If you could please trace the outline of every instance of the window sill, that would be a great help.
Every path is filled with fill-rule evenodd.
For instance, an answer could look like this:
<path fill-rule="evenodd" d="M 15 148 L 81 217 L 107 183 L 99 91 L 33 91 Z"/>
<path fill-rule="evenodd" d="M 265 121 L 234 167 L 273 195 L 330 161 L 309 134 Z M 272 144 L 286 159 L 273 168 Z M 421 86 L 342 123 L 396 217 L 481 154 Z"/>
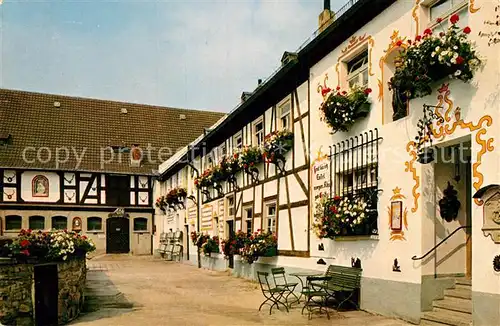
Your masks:
<path fill-rule="evenodd" d="M 106 233 L 102 230 L 88 230 L 86 231 L 85 232 L 85 233 L 92 234 L 101 234 Z"/>
<path fill-rule="evenodd" d="M 338 236 L 334 237 L 334 241 L 356 241 L 369 240 L 373 240 L 378 241 L 379 239 L 379 235 L 354 235 L 350 236 Z"/>
<path fill-rule="evenodd" d="M 138 234 L 149 233 L 147 234 L 151 233 L 147 230 L 141 231 L 135 231 L 134 229 L 133 233 L 136 234 Z"/>

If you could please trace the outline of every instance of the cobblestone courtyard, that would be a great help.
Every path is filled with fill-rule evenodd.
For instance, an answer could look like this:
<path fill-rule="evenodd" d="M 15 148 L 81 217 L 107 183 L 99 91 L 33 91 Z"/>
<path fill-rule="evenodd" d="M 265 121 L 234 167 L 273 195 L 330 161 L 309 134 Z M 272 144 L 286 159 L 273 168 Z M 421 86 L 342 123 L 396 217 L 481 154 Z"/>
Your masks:
<path fill-rule="evenodd" d="M 95 326 L 102 325 L 272 325 L 369 325 L 377 326 L 388 325 L 410 325 L 400 321 L 373 315 L 360 311 L 333 313 L 329 321 L 325 316 L 314 315 L 312 320 L 308 320 L 306 315 L 299 314 L 303 304 L 294 307 L 289 313 L 273 309 L 273 314 L 269 316 L 269 310 L 267 305 L 259 313 L 258 308 L 263 299 L 258 283 L 254 283 L 241 279 L 230 277 L 227 273 L 198 269 L 194 266 L 164 261 L 150 257 L 134 257 L 126 255 L 105 255 L 88 262 L 88 294 L 93 301 L 97 295 L 100 299 L 93 303 L 100 309 L 86 314 L 71 324 L 80 326 L 91 325 Z"/>

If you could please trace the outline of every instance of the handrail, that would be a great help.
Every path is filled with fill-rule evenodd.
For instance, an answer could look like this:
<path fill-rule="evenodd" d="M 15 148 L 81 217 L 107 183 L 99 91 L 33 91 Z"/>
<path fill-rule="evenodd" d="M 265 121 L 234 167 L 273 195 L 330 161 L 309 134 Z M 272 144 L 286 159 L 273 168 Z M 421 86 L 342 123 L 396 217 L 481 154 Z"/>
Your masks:
<path fill-rule="evenodd" d="M 452 236 L 458 231 L 462 229 L 468 229 L 472 227 L 470 226 L 461 226 L 456 229 L 440 242 L 431 249 L 424 255 L 420 257 L 417 257 L 416 255 L 411 258 L 413 260 L 419 260 L 423 259 L 429 255 L 432 252 L 438 248 L 441 244 L 447 240 Z"/>

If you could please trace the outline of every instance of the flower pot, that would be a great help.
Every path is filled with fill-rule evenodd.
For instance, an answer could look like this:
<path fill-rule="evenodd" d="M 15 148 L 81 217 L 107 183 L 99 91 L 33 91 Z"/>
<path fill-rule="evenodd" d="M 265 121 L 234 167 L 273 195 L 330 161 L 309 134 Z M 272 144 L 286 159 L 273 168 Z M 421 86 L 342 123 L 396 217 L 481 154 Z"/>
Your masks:
<path fill-rule="evenodd" d="M 270 247 L 272 248 L 268 248 L 263 252 L 262 257 L 272 257 L 277 256 L 277 248 L 275 247 Z"/>
<path fill-rule="evenodd" d="M 356 111 L 358 117 L 363 118 L 363 117 L 367 117 L 370 111 L 371 105 L 370 103 L 364 103 L 360 105 Z"/>
<path fill-rule="evenodd" d="M 418 156 L 417 161 L 421 164 L 426 164 L 430 163 L 434 161 L 434 150 L 431 148 L 429 146 L 418 153 Z"/>

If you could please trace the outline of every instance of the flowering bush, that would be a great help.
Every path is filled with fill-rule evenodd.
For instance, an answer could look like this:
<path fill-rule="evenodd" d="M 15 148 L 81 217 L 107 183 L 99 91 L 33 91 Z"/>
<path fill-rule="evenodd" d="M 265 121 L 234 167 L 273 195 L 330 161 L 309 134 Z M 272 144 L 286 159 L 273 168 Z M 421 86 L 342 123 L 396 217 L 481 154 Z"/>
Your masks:
<path fill-rule="evenodd" d="M 404 100 L 411 99 L 418 97 L 423 97 L 432 93 L 431 83 L 437 81 L 446 76 L 466 82 L 472 79 L 481 62 L 477 55 L 472 43 L 468 39 L 468 35 L 471 31 L 470 27 L 466 27 L 462 29 L 456 25 L 459 20 L 459 16 L 455 14 L 450 17 L 450 26 L 446 32 L 443 31 L 435 35 L 433 31 L 429 28 L 424 31 L 423 35 L 418 35 L 414 41 L 409 40 L 406 48 L 401 51 L 397 59 L 398 66 L 394 75 L 389 82 L 389 88 L 400 94 Z M 398 41 L 397 45 L 402 45 L 402 41 Z M 442 21 L 438 19 L 438 24 Z"/>
<path fill-rule="evenodd" d="M 316 207 L 316 217 L 312 227 L 319 239 L 328 238 L 333 239 L 335 236 L 340 235 L 355 234 L 357 230 L 365 225 L 368 219 L 368 215 L 366 212 L 368 205 L 362 198 L 353 199 L 349 197 L 343 197 L 336 196 L 333 198 L 329 198 L 325 196 L 321 198 Z"/>
<path fill-rule="evenodd" d="M 212 253 L 218 253 L 219 251 L 219 239 L 217 236 L 213 236 L 211 239 L 209 236 L 207 236 L 206 241 L 202 244 L 201 249 L 205 255 L 209 255 Z"/>
<path fill-rule="evenodd" d="M 359 87 L 355 87 L 350 91 L 341 91 L 341 87 L 337 87 L 335 91 L 332 91 L 328 88 L 322 90 L 322 94 L 329 94 L 324 102 L 320 107 L 323 117 L 334 132 L 343 131 L 348 131 L 349 129 L 355 122 L 358 118 L 366 117 L 370 110 L 370 103 L 368 100 L 368 95 L 373 91 L 369 88 L 363 89 Z"/>
<path fill-rule="evenodd" d="M 34 233 L 31 229 L 26 230 L 22 229 L 17 238 L 10 243 L 6 245 L 8 256 L 19 258 L 35 257 L 42 260 L 51 261 L 66 260 L 75 257 L 85 257 L 86 254 L 95 250 L 95 246 L 91 239 L 88 239 L 85 235 L 81 235 L 75 232 L 69 232 L 65 230 L 50 233 L 39 231 Z"/>
<path fill-rule="evenodd" d="M 269 257 L 270 256 L 275 256 L 277 253 L 277 238 L 274 232 L 266 232 L 259 229 L 258 231 L 248 237 L 248 239 L 245 243 L 244 247 L 240 249 L 240 254 L 243 261 L 250 264 L 257 260 L 259 256 Z"/>
<path fill-rule="evenodd" d="M 262 152 L 260 148 L 258 147 L 253 147 L 245 146 L 242 150 L 240 156 L 240 162 L 241 166 L 245 172 L 250 173 L 257 171 L 258 172 L 256 165 L 262 162 Z"/>
<path fill-rule="evenodd" d="M 212 170 L 210 169 L 206 169 L 201 175 L 194 179 L 194 183 L 197 188 L 201 188 L 208 187 L 213 185 L 212 176 Z"/>
<path fill-rule="evenodd" d="M 280 131 L 275 131 L 265 136 L 264 140 L 263 153 L 263 158 L 266 162 L 271 163 L 275 163 L 279 160 L 284 160 L 284 154 L 291 150 L 293 145 L 293 133 L 288 130 L 278 130 Z"/>

